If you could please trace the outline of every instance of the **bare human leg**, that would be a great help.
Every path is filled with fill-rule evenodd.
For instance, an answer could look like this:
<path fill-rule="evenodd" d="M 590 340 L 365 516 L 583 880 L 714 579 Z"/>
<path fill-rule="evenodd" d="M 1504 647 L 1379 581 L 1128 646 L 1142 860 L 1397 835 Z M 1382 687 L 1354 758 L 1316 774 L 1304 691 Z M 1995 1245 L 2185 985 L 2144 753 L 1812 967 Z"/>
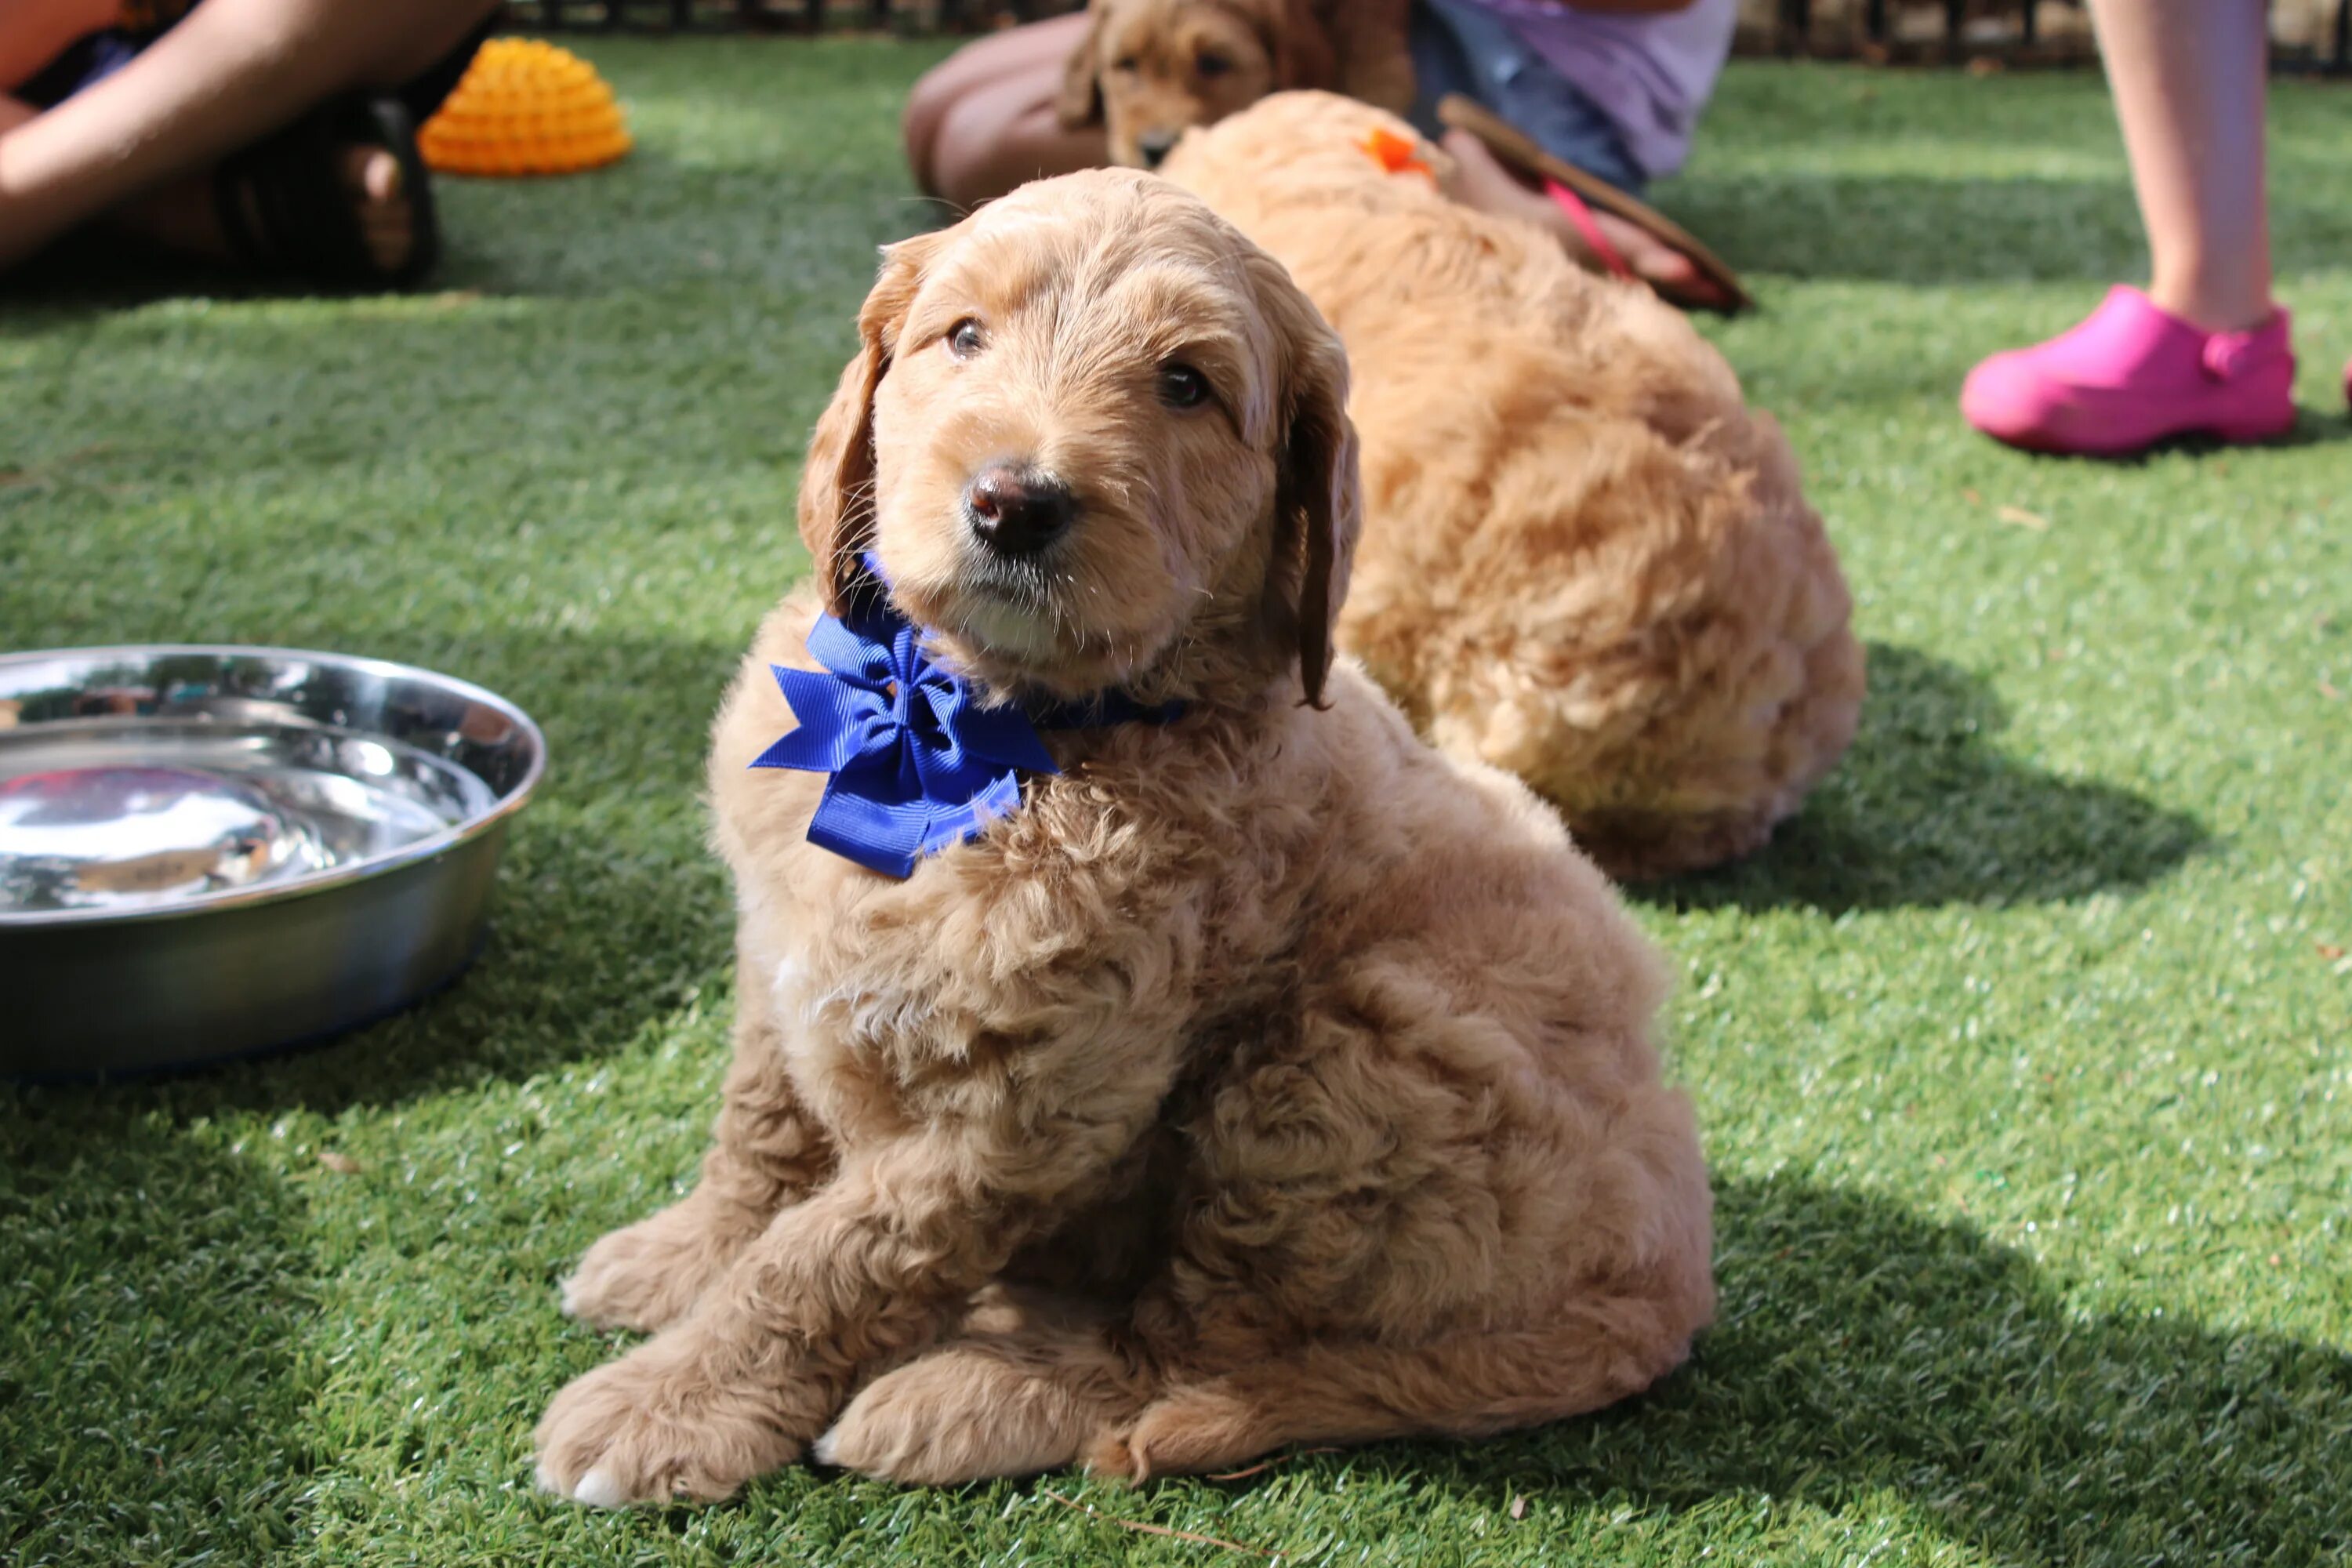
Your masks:
<path fill-rule="evenodd" d="M 222 156 L 270 132 L 337 91 L 355 87 L 391 87 L 417 74 L 457 45 L 488 13 L 487 0 L 432 0 L 402 8 L 341 5 L 335 0 L 208 0 L 122 69 L 43 113 L 16 102 L 0 115 L 0 268 L 22 259 L 72 227 L 108 214 L 137 232 L 205 251 L 221 243 L 211 216 L 208 171 Z M 357 153 L 344 171 L 371 241 L 396 251 L 405 241 L 397 163 L 381 152 Z"/>
<path fill-rule="evenodd" d="M 2042 343 L 1990 356 L 1969 374 L 1960 399 L 1963 416 L 1984 434 L 2025 449 L 2078 455 L 2122 456 L 2179 435 L 2203 435 L 2226 442 L 2266 441 L 2293 428 L 2294 367 L 2287 316 L 2272 302 L 2263 120 L 2267 69 L 2264 9 L 2258 0 L 2094 0 L 2093 7 L 2151 253 L 2152 279 L 2146 291 L 2120 286 L 2075 329 Z"/>
<path fill-rule="evenodd" d="M 1069 53 L 1087 37 L 1087 17 L 1076 15 L 1013 28 L 968 46 L 926 75 L 914 88 L 902 123 L 910 170 L 921 190 L 962 209 L 1001 195 L 1029 180 L 1103 164 L 1108 157 L 1100 128 L 1065 129 L 1055 115 L 1054 102 Z"/>
<path fill-rule="evenodd" d="M 2100 46 L 2123 132 L 2153 262 L 2149 296 L 2158 305 L 2209 331 L 2237 331 L 2260 324 L 2271 312 L 2271 260 L 2265 181 L 2266 30 L 2260 0 L 2092 0 Z"/>

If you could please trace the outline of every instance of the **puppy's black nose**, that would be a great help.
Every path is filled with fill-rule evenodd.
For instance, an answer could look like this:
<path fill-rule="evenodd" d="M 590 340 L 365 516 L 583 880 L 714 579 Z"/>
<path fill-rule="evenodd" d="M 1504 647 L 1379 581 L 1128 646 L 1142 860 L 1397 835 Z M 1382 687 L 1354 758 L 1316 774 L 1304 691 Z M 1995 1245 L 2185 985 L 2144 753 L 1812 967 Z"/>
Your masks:
<path fill-rule="evenodd" d="M 1137 140 L 1138 150 L 1147 168 L 1157 168 L 1173 147 L 1181 132 L 1165 131 L 1154 131 L 1139 134 Z"/>
<path fill-rule="evenodd" d="M 1005 556 L 1025 556 L 1043 550 L 1068 530 L 1077 512 L 1077 502 L 1066 485 L 1036 470 L 1001 465 L 987 468 L 969 484 L 964 499 L 968 520 L 974 535 L 993 552 Z"/>

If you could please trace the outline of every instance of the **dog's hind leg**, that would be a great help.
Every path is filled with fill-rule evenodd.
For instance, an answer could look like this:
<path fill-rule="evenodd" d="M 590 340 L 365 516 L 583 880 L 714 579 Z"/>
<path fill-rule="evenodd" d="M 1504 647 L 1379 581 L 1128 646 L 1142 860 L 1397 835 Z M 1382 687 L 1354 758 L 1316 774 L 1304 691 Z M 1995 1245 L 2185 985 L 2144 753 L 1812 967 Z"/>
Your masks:
<path fill-rule="evenodd" d="M 1706 1319 L 1709 1304 L 1637 1298 L 1594 1299 L 1539 1330 L 1464 1336 L 1411 1348 L 1318 1342 L 1258 1364 L 1221 1375 L 1178 1378 L 1121 1434 L 1087 1453 L 1089 1468 L 1135 1479 L 1228 1468 L 1289 1444 L 1363 1442 L 1418 1436 L 1476 1436 L 1590 1412 L 1644 1389 L 1687 1357 L 1691 1335 Z"/>
<path fill-rule="evenodd" d="M 958 1334 L 874 1381 L 851 1400 L 834 1426 L 811 1448 L 817 1460 L 912 1484 L 952 1484 L 989 1477 L 1023 1475 L 1067 1467 L 1130 1423 L 1152 1395 L 1150 1373 L 1116 1346 L 1101 1316 L 1030 1298 L 1016 1300 L 992 1291 Z"/>
<path fill-rule="evenodd" d="M 739 954 L 734 1058 L 725 1083 L 723 1103 L 699 1182 L 688 1198 L 596 1242 L 562 1289 L 564 1312 L 599 1328 L 657 1329 L 680 1316 L 785 1205 L 796 1201 L 828 1174 L 835 1160 L 829 1139 L 801 1109 L 788 1074 L 769 981 Z"/>

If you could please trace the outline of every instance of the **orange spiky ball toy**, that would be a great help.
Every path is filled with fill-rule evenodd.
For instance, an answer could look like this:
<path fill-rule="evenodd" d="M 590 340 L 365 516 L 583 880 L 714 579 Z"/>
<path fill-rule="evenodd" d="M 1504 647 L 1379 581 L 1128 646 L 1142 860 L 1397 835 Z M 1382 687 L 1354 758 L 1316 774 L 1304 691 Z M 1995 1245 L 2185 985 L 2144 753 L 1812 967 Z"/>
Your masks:
<path fill-rule="evenodd" d="M 569 51 L 536 39 L 492 38 L 483 44 L 453 93 L 418 133 L 418 146 L 427 166 L 437 172 L 482 177 L 564 174 L 598 167 L 623 157 L 634 145 L 614 95 L 591 65 Z"/>

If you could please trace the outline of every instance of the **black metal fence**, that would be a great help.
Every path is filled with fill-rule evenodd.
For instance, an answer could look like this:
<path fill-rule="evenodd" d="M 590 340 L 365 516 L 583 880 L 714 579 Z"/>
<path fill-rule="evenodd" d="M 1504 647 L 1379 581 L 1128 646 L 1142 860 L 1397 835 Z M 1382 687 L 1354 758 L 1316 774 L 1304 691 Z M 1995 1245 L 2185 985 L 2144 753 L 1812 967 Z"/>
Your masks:
<path fill-rule="evenodd" d="M 823 31 L 889 31 L 911 36 L 982 32 L 1071 10 L 1084 0 L 508 0 L 506 25 L 526 31 L 596 31 L 662 34 L 739 32 L 813 33 Z"/>
<path fill-rule="evenodd" d="M 1884 64 L 1939 64 L 1989 67 L 2086 64 L 2096 58 L 2087 10 L 2078 0 L 1742 0 L 1737 52 L 1746 55 L 1847 58 Z M 653 33 L 886 31 L 912 36 L 980 32 L 1068 11 L 1083 0 L 508 0 L 507 24 L 520 30 Z M 2352 0 L 2271 0 L 2273 68 L 2294 72 L 2352 73 Z"/>
<path fill-rule="evenodd" d="M 2074 65 L 2095 61 L 2097 51 L 2088 12 L 2080 0 L 1742 0 L 1738 49 L 1741 54 L 1864 59 L 1874 63 L 2019 65 Z M 2271 0 L 2269 16 L 2273 69 L 2337 73 L 2352 70 L 2352 0 Z"/>

